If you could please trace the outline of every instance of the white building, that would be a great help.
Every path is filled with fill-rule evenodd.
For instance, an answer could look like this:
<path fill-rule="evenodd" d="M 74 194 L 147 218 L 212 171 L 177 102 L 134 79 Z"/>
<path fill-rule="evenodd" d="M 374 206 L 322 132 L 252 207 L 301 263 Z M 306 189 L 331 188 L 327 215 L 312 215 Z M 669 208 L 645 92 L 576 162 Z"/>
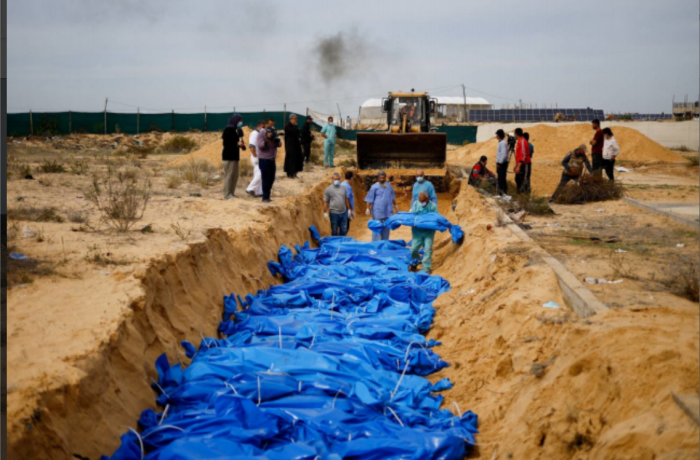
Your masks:
<path fill-rule="evenodd" d="M 441 96 L 437 96 L 437 120 L 433 119 L 433 123 L 442 122 L 465 122 L 464 115 L 465 100 L 464 97 Z M 359 123 L 365 125 L 377 125 L 386 124 L 386 115 L 382 111 L 382 99 L 368 99 L 360 106 Z M 486 110 L 493 108 L 491 104 L 485 99 L 478 97 L 466 97 L 466 106 L 467 110 L 477 109 Z"/>

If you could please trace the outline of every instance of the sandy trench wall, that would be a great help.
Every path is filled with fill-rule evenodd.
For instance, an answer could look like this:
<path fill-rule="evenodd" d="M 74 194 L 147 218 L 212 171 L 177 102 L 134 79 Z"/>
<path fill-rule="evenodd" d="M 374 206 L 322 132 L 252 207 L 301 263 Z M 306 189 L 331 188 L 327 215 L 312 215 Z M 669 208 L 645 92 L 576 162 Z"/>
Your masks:
<path fill-rule="evenodd" d="M 193 244 L 183 252 L 158 258 L 136 275 L 142 281 L 143 295 L 133 300 L 118 329 L 100 349 L 83 358 L 77 366 L 85 373 L 75 383 L 42 394 L 38 409 L 26 424 L 15 424 L 14 432 L 8 433 L 8 459 L 71 459 L 75 453 L 93 459 L 103 454 L 110 454 L 119 445 L 119 438 L 129 427 L 137 428 L 136 422 L 141 412 L 148 407 L 156 408 L 151 383 L 156 376 L 154 361 L 161 354 L 166 352 L 171 364 L 179 360 L 185 365 L 189 362 L 179 344 L 184 339 L 198 346 L 202 335 L 215 337 L 223 308 L 223 296 L 232 293 L 243 295 L 279 282 L 269 274 L 266 263 L 276 259 L 280 245 L 291 246 L 309 240 L 308 226 L 313 225 L 324 231 L 321 195 L 325 185 L 318 185 L 305 195 L 283 201 L 267 210 L 268 221 L 237 231 L 211 229 L 205 242 Z"/>

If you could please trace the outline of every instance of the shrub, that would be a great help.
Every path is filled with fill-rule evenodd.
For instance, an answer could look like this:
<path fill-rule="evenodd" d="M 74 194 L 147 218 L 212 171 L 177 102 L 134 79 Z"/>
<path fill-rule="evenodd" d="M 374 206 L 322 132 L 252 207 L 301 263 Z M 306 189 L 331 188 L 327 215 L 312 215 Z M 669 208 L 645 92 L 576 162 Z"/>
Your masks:
<path fill-rule="evenodd" d="M 669 274 L 669 278 L 663 282 L 666 286 L 677 294 L 696 302 L 700 299 L 700 270 L 698 261 L 695 258 L 679 256 L 672 264 L 674 272 Z"/>
<path fill-rule="evenodd" d="M 62 223 L 64 220 L 57 212 L 56 208 L 52 207 L 23 207 L 11 208 L 7 210 L 8 218 L 18 220 L 42 222 L 53 222 Z"/>
<path fill-rule="evenodd" d="M 83 223 L 87 222 L 87 215 L 85 212 L 81 211 L 73 211 L 68 214 L 68 218 L 70 222 L 77 223 Z"/>
<path fill-rule="evenodd" d="M 587 202 L 602 201 L 614 199 L 618 199 L 624 195 L 624 188 L 618 181 L 611 181 L 600 176 L 588 174 L 580 177 L 577 181 L 573 181 L 568 184 L 558 192 L 555 202 L 559 204 L 582 204 Z"/>
<path fill-rule="evenodd" d="M 89 171 L 90 167 L 88 162 L 84 159 L 74 159 L 70 164 L 70 169 L 73 174 L 78 175 L 84 175 Z"/>
<path fill-rule="evenodd" d="M 161 132 L 161 134 L 164 130 L 159 126 L 154 123 L 150 123 L 152 124 L 148 127 L 147 132 Z"/>
<path fill-rule="evenodd" d="M 170 174 L 166 176 L 166 187 L 170 189 L 174 189 L 178 187 L 182 182 L 182 178 L 179 172 L 175 172 L 177 173 Z"/>
<path fill-rule="evenodd" d="M 57 160 L 45 160 L 40 164 L 39 168 L 41 172 L 46 173 L 65 173 L 65 168 L 62 163 Z"/>
<path fill-rule="evenodd" d="M 542 196 L 538 196 L 530 194 L 522 194 L 517 196 L 516 201 L 521 210 L 525 210 L 529 215 L 541 215 L 552 214 L 553 212 L 548 203 L 548 198 Z"/>
<path fill-rule="evenodd" d="M 196 142 L 184 136 L 178 135 L 173 137 L 165 143 L 163 147 L 164 151 L 173 153 L 186 152 L 190 151 L 196 147 Z"/>
<path fill-rule="evenodd" d="M 126 178 L 122 172 L 109 168 L 105 176 L 94 176 L 90 187 L 85 193 L 86 197 L 100 213 L 103 222 L 121 232 L 125 232 L 136 222 L 142 218 L 149 200 L 151 192 L 151 182 L 146 178 L 139 181 L 136 175 L 133 179 Z"/>
<path fill-rule="evenodd" d="M 182 174 L 183 179 L 187 182 L 204 186 L 209 185 L 210 180 L 209 177 L 214 168 L 205 160 L 199 159 L 200 160 L 190 159 L 187 163 L 179 168 Z"/>

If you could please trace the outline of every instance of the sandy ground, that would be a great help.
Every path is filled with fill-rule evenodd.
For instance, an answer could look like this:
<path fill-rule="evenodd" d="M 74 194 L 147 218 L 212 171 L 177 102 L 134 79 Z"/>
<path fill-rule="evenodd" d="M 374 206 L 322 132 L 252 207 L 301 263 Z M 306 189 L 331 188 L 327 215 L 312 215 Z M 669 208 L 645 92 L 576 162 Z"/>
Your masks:
<path fill-rule="evenodd" d="M 609 277 L 613 268 L 605 264 L 611 248 L 557 242 L 549 233 L 622 233 L 627 264 L 636 270 L 620 284 L 591 288 L 612 310 L 589 320 L 579 320 L 565 308 L 554 273 L 537 257 L 532 243 L 521 243 L 503 226 L 479 194 L 465 185 L 457 195 L 440 195 L 440 212 L 463 227 L 468 238 L 458 247 L 445 234 L 437 235 L 434 271 L 450 281 L 453 291 L 438 298 L 435 325 L 429 336 L 443 342 L 435 350 L 453 365 L 430 378 L 450 377 L 455 387 L 445 393 L 445 408 L 479 413 L 481 432 L 474 457 L 491 459 L 698 458 L 698 428 L 672 401 L 671 392 L 698 395 L 698 305 L 642 279 L 669 269 L 667 254 L 698 254 L 697 235 L 676 230 L 665 221 L 629 208 L 621 202 L 555 208 L 557 216 L 528 219 L 536 238 L 577 276 Z M 166 187 L 171 171 L 164 166 L 177 157 L 159 155 L 143 160 L 128 158 L 118 167 L 134 169 L 154 182 L 153 197 L 143 219 L 123 236 L 105 228 L 84 198 L 89 176 L 35 173 L 36 181 L 12 180 L 8 182 L 8 207 L 56 208 L 64 223 L 9 220 L 14 234 L 10 249 L 39 262 L 39 267 L 25 267 L 26 280 L 8 290 L 8 433 L 12 458 L 69 458 L 74 452 L 92 457 L 112 451 L 120 435 L 154 399 L 149 386 L 154 359 L 162 352 L 188 363 L 178 346 L 179 340 L 197 341 L 200 334 L 214 334 L 220 317 L 222 294 L 251 292 L 276 281 L 267 272 L 265 262 L 274 258 L 280 244 L 292 245 L 309 238 L 306 229 L 312 223 L 327 235 L 329 225 L 322 220 L 320 195 L 331 171 L 319 167 L 303 174 L 300 181 L 278 177 L 271 207 L 241 193 L 246 181 L 239 181 L 238 200 L 223 202 L 219 186 L 183 183 L 172 189 Z M 356 191 L 358 219 L 352 222 L 350 236 L 369 241 L 359 179 Z M 35 165 L 58 154 L 37 149 L 35 153 L 22 153 L 21 160 Z M 92 155 L 91 170 L 106 169 L 105 158 Z M 400 209 L 408 208 L 408 190 L 399 189 Z M 391 238 L 411 239 L 409 229 L 399 229 Z M 80 210 L 90 225 L 68 220 Z M 561 311 L 541 307 L 548 300 L 560 304 Z M 23 239 L 25 225 L 35 236 Z M 154 233 L 140 233 L 149 222 Z"/>

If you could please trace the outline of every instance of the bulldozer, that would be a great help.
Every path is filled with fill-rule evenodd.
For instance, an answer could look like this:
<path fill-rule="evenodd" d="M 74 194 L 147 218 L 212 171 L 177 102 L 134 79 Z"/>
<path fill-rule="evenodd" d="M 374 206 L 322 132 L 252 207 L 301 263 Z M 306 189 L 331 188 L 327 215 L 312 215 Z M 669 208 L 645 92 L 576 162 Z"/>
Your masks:
<path fill-rule="evenodd" d="M 427 178 L 431 179 L 438 190 L 445 187 L 447 138 L 445 133 L 431 131 L 431 116 L 437 112 L 437 100 L 429 96 L 427 92 L 407 92 L 389 92 L 387 97 L 382 100 L 382 111 L 387 114 L 387 132 L 357 132 L 357 164 L 359 170 L 378 170 L 382 169 L 395 170 L 406 170 L 406 176 L 412 176 L 414 169 L 425 169 Z"/>

